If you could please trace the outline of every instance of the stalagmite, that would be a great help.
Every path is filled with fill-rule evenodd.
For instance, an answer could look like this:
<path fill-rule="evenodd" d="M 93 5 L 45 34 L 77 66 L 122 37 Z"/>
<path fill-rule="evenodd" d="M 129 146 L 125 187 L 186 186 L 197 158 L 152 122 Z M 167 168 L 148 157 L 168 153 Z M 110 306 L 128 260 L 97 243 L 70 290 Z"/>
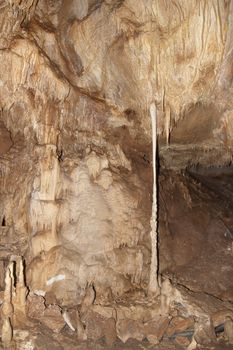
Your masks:
<path fill-rule="evenodd" d="M 9 317 L 5 317 L 3 318 L 2 331 L 2 340 L 3 348 L 8 349 L 6 348 L 10 349 L 11 347 L 11 346 L 13 335 L 12 325 L 11 324 L 10 319 Z"/>
<path fill-rule="evenodd" d="M 24 272 L 23 260 L 20 256 L 17 260 L 18 277 L 16 287 L 16 293 L 14 301 L 14 305 L 15 313 L 18 317 L 20 314 L 20 317 L 24 315 L 25 317 L 26 313 L 26 303 L 27 289 L 25 285 Z"/>
<path fill-rule="evenodd" d="M 161 286 L 161 293 L 160 297 L 161 303 L 161 314 L 164 315 L 168 314 L 170 303 L 172 298 L 173 290 L 170 280 L 166 278 L 162 283 Z"/>
<path fill-rule="evenodd" d="M 153 159 L 152 157 L 153 165 L 153 201 L 152 205 L 151 226 L 151 256 L 150 277 L 148 291 L 157 295 L 159 294 L 158 272 L 158 268 L 157 239 L 157 191 L 156 156 L 157 141 L 156 132 L 156 107 L 154 101 L 150 106 L 150 112 L 152 128 L 152 152 Z"/>
<path fill-rule="evenodd" d="M 13 308 L 12 301 L 12 297 L 13 277 L 12 273 L 13 269 L 13 262 L 11 262 L 8 266 L 6 272 L 5 280 L 5 284 L 4 299 L 2 309 L 2 317 L 3 321 L 2 328 L 2 339 L 3 347 L 6 348 L 11 348 L 11 344 L 13 336 L 13 331 L 11 322 L 14 310 Z"/>

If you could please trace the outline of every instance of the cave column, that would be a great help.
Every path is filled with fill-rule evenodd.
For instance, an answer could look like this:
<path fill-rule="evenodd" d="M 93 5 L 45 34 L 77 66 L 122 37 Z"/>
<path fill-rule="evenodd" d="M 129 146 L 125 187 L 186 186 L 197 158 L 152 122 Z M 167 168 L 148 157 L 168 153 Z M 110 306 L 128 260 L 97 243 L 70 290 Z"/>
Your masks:
<path fill-rule="evenodd" d="M 150 276 L 148 290 L 148 292 L 152 294 L 159 295 L 160 293 L 160 289 L 158 281 L 158 243 L 157 220 L 157 169 L 156 165 L 157 143 L 157 137 L 156 114 L 156 107 L 154 101 L 150 106 L 150 113 L 152 129 L 152 150 L 153 172 L 153 191 L 152 212 L 150 224 L 151 224 L 151 233 L 150 231 L 151 239 L 151 257 Z"/>

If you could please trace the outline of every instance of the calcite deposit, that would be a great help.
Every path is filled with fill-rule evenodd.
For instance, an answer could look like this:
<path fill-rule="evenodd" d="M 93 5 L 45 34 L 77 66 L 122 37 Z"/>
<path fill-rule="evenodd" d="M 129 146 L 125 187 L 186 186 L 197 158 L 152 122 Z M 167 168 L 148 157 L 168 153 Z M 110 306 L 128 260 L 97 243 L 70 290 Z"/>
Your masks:
<path fill-rule="evenodd" d="M 3 347 L 13 349 L 92 349 L 94 345 L 99 349 L 136 349 L 153 345 L 157 349 L 193 348 L 200 346 L 232 346 L 233 338 L 232 229 L 233 187 L 232 178 L 233 118 L 232 79 L 233 37 L 233 0 L 0 0 L 0 301 L 1 305 L 0 330 Z"/>

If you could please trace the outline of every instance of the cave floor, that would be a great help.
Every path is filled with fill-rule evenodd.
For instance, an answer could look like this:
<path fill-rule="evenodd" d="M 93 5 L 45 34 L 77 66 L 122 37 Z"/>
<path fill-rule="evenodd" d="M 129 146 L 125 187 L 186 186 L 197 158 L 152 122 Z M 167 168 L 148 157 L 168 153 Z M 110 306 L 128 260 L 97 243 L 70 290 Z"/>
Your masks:
<path fill-rule="evenodd" d="M 18 340 L 16 349 L 25 350 L 35 349 L 36 350 L 145 350 L 149 349 L 154 350 L 181 350 L 186 348 L 175 341 L 167 340 L 162 340 L 162 342 L 157 345 L 151 345 L 147 340 L 140 342 L 134 339 L 130 339 L 124 344 L 118 339 L 111 347 L 107 345 L 103 338 L 95 342 L 94 341 L 90 341 L 79 343 L 75 340 L 73 336 L 69 335 L 69 331 L 58 336 L 52 336 L 52 334 L 43 329 L 39 333 L 37 328 L 37 334 L 33 334 L 34 344 L 35 347 L 31 347 L 31 335 L 25 339 L 25 334 L 27 334 L 27 331 L 22 331 L 22 343 Z M 233 345 L 227 345 L 224 341 L 220 339 L 217 344 L 210 344 L 204 347 L 197 347 L 196 350 L 204 349 L 207 350 L 233 350 Z M 18 339 L 20 339 L 20 331 L 18 334 Z"/>
<path fill-rule="evenodd" d="M 32 322 L 29 327 L 24 327 L 24 330 L 16 330 L 14 333 L 14 339 L 17 345 L 16 349 L 23 350 L 29 350 L 33 349 L 38 350 L 108 350 L 121 350 L 119 349 L 132 350 L 150 349 L 159 350 L 179 350 L 186 349 L 190 342 L 190 338 L 182 336 L 173 340 L 167 339 L 167 335 L 166 331 L 161 341 L 158 345 L 152 345 L 148 340 L 138 341 L 135 339 L 129 339 L 124 343 L 119 339 L 115 340 L 112 346 L 106 344 L 104 336 L 96 341 L 90 340 L 81 343 L 77 338 L 76 332 L 72 332 L 67 325 L 58 333 L 51 332 L 48 328 L 39 323 Z M 223 322 L 224 314 L 233 314 L 233 305 L 231 302 L 223 301 L 213 296 L 202 293 L 191 291 L 184 287 L 177 285 L 176 290 L 181 294 L 180 302 L 177 302 L 170 311 L 176 315 L 192 314 L 195 315 L 208 315 L 217 325 Z M 217 338 L 217 343 L 206 345 L 195 349 L 216 350 L 233 350 L 233 345 L 227 345 L 224 337 L 224 333 L 218 333 Z M 133 306 L 129 304 L 127 307 Z"/>

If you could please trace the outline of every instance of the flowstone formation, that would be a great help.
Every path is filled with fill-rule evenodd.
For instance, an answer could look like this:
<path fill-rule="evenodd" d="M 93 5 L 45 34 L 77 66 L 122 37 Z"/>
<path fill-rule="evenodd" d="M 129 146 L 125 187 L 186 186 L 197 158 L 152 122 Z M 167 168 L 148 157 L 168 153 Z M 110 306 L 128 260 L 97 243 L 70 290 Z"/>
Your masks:
<path fill-rule="evenodd" d="M 229 0 L 164 1 L 160 0 L 0 0 L 0 251 L 0 286 L 1 316 L 0 323 L 2 347 L 12 349 L 86 349 L 95 346 L 99 349 L 129 346 L 133 349 L 152 346 L 162 349 L 206 347 L 224 340 L 232 345 L 233 300 L 231 278 L 232 271 L 231 186 L 225 176 L 216 187 L 224 197 L 221 203 L 213 188 L 214 183 L 206 169 L 230 165 L 232 158 L 232 35 L 233 3 Z"/>

